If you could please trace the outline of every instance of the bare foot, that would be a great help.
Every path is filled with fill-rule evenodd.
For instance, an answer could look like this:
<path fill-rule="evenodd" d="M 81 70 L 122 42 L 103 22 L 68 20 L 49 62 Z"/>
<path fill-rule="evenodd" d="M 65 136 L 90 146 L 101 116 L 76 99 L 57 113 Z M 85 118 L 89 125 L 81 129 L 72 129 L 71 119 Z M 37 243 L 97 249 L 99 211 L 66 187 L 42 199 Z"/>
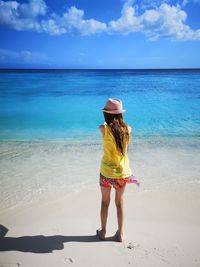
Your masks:
<path fill-rule="evenodd" d="M 105 240 L 106 231 L 101 229 L 98 229 L 97 232 L 97 234 L 100 239 L 101 240 Z"/>
<path fill-rule="evenodd" d="M 123 242 L 123 233 L 121 231 L 121 233 L 117 230 L 116 234 L 117 236 L 117 241 L 119 242 Z"/>

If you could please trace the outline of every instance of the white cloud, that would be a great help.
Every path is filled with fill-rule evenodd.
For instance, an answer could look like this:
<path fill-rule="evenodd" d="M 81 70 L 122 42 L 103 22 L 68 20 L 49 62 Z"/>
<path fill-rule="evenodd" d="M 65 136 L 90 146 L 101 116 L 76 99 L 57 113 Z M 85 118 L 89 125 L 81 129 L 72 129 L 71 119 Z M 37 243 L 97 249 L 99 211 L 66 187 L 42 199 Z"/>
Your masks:
<path fill-rule="evenodd" d="M 86 35 L 98 33 L 105 31 L 106 27 L 106 24 L 93 19 L 85 20 L 84 17 L 84 11 L 76 8 L 77 7 L 72 6 L 62 16 L 59 16 L 55 14 L 53 14 L 51 19 L 41 21 L 41 29 L 44 31 L 49 33 L 53 35 L 57 35 L 67 33 L 73 33 L 75 32 L 81 35 Z"/>
<path fill-rule="evenodd" d="M 160 6 L 161 4 L 166 3 L 170 4 L 173 1 L 171 0 L 152 0 L 154 1 L 150 0 L 135 0 L 134 3 L 135 7 L 136 5 L 138 9 L 139 10 L 143 11 L 149 9 L 154 9 Z"/>
<path fill-rule="evenodd" d="M 200 29 L 196 30 L 193 30 L 186 24 L 187 14 L 180 5 L 171 5 L 169 0 L 158 0 L 154 1 L 146 0 L 140 1 L 128 0 L 124 2 L 120 17 L 107 23 L 101 22 L 92 18 L 88 19 L 84 19 L 84 10 L 79 9 L 74 6 L 70 7 L 67 11 L 60 15 L 54 13 L 48 14 L 48 9 L 44 0 L 29 0 L 29 2 L 21 4 L 16 1 L 6 1 L 0 0 L 0 25 L 9 27 L 18 30 L 28 30 L 38 32 L 44 32 L 51 35 L 74 34 L 82 35 L 82 36 L 101 33 L 116 34 L 127 34 L 135 32 L 140 32 L 146 35 L 151 40 L 156 40 L 160 38 L 165 38 L 173 40 L 200 40 Z M 200 2 L 200 0 L 183 0 L 182 4 L 191 1 Z M 141 9 L 141 5 L 146 6 L 145 10 Z"/>
<path fill-rule="evenodd" d="M 185 22 L 187 18 L 187 13 L 178 6 L 171 6 L 167 4 L 162 4 L 158 9 L 154 10 L 145 11 L 145 12 L 141 17 L 141 23 L 145 26 L 144 29 L 144 33 L 152 39 L 157 39 L 163 37 L 170 39 L 177 40 L 200 40 L 200 30 L 192 30 L 189 26 L 185 24 Z M 149 20 L 148 16 L 148 12 L 152 12 L 152 13 L 155 19 L 156 16 L 156 18 L 152 23 L 151 19 Z"/>
<path fill-rule="evenodd" d="M 171 6 L 167 4 L 162 4 L 159 8 L 152 10 L 148 10 L 144 12 L 139 19 L 140 19 L 141 23 L 143 26 L 143 32 L 148 35 L 150 39 L 155 40 L 161 37 L 165 37 L 175 39 L 187 39 L 188 37 L 188 33 L 189 35 L 191 30 L 190 30 L 189 26 L 185 25 L 184 22 L 186 20 L 187 14 L 182 10 L 179 7 Z"/>
<path fill-rule="evenodd" d="M 9 1 L 5 2 L 0 0 L 0 25 L 4 25 L 17 30 L 32 30 L 39 31 L 40 29 L 40 25 L 38 21 L 37 20 L 38 16 L 42 16 L 46 14 L 47 7 L 44 1 L 42 0 L 30 0 L 29 3 L 20 4 L 16 1 Z"/>
<path fill-rule="evenodd" d="M 131 32 L 135 32 L 140 30 L 140 23 L 138 19 L 135 15 L 135 9 L 132 5 L 131 6 L 129 2 L 126 2 L 123 7 L 121 12 L 121 16 L 118 20 L 112 21 L 109 22 L 108 27 L 108 31 L 112 33 L 116 33 L 127 34 Z"/>
<path fill-rule="evenodd" d="M 106 30 L 106 24 L 93 19 L 84 20 L 84 11 L 73 6 L 66 12 L 61 16 L 55 14 L 51 14 L 49 19 L 40 19 L 39 16 L 44 16 L 47 10 L 47 6 L 43 0 L 32 0 L 27 4 L 21 4 L 15 1 L 9 1 L 7 2 L 0 0 L 0 25 L 4 25 L 8 27 L 12 28 L 16 30 L 32 30 L 38 32 L 46 32 L 52 35 L 59 35 L 67 33 L 71 33 L 76 32 L 81 35 L 86 35 L 99 33 Z"/>
<path fill-rule="evenodd" d="M 32 17 L 36 17 L 40 15 L 45 15 L 47 10 L 47 8 L 46 3 L 42 0 L 30 0 L 30 1 L 27 5 L 26 3 L 22 4 L 18 4 L 19 10 L 20 15 L 23 16 Z"/>
<path fill-rule="evenodd" d="M 183 0 L 182 5 L 183 7 L 187 5 L 188 3 L 192 2 L 196 4 L 200 4 L 200 0 Z"/>
<path fill-rule="evenodd" d="M 17 52 L 15 51 L 4 49 L 0 49 L 0 63 L 2 64 L 6 63 L 7 64 L 12 63 L 23 64 L 30 63 L 34 64 L 43 63 L 49 63 L 51 60 L 46 54 L 37 52 L 32 52 L 25 50 Z"/>
<path fill-rule="evenodd" d="M 133 32 L 141 32 L 148 36 L 149 40 L 156 40 L 163 37 L 164 38 L 176 40 L 200 40 L 200 30 L 193 30 L 187 25 L 185 23 L 187 16 L 186 11 L 182 10 L 180 6 L 175 6 L 164 3 L 158 7 L 154 9 L 145 10 L 144 14 L 136 15 L 134 7 L 127 3 L 125 3 L 123 7 L 121 17 L 117 20 L 109 22 L 108 28 L 110 33 L 127 34 Z"/>

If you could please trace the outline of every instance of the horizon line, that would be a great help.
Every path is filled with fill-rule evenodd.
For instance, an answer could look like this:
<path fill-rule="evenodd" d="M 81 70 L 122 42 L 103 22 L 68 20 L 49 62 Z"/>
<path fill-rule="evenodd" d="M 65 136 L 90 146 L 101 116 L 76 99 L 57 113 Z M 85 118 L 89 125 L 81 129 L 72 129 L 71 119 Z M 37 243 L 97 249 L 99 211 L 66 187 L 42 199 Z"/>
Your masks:
<path fill-rule="evenodd" d="M 27 71 L 30 70 L 78 70 L 104 70 L 127 70 L 131 71 L 131 70 L 135 71 L 142 70 L 148 71 L 149 70 L 200 70 L 200 67 L 196 68 L 186 68 L 188 67 L 182 68 L 1 68 L 0 66 L 0 71 L 6 71 L 23 70 Z"/>

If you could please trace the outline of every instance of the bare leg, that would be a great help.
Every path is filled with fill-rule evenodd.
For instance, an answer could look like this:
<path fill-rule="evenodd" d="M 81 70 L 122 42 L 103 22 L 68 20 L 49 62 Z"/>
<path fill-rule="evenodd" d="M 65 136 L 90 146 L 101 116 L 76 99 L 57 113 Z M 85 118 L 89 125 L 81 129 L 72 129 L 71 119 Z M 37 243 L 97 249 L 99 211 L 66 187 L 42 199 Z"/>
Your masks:
<path fill-rule="evenodd" d="M 111 188 L 106 188 L 101 186 L 102 199 L 101 204 L 101 226 L 102 232 L 101 237 L 104 238 L 105 238 L 106 232 L 106 226 L 108 214 L 108 209 L 110 202 L 110 196 Z"/>
<path fill-rule="evenodd" d="M 115 202 L 117 210 L 118 227 L 118 237 L 119 241 L 122 241 L 123 230 L 124 218 L 124 212 L 123 199 L 123 195 L 125 188 L 126 184 L 121 188 L 116 189 L 115 200 Z"/>

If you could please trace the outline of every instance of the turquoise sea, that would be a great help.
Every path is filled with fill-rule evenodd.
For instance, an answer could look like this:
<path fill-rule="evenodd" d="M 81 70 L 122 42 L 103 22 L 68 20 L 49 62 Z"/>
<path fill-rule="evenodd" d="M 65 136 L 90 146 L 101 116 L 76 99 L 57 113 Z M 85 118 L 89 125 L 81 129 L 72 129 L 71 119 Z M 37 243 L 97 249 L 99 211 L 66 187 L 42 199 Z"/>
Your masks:
<path fill-rule="evenodd" d="M 200 136 L 200 70 L 17 70 L 13 71 L 0 71 L 0 140 L 38 140 L 67 139 L 98 138 L 97 126 L 102 122 L 103 118 L 101 110 L 109 97 L 116 98 L 120 98 L 123 102 L 126 110 L 125 119 L 134 129 L 134 135 L 139 137 L 146 136 Z"/>
<path fill-rule="evenodd" d="M 103 123 L 102 109 L 108 98 L 119 98 L 123 101 L 124 107 L 127 111 L 124 115 L 126 121 L 132 128 L 132 141 L 128 151 L 132 172 L 141 183 L 140 189 L 129 183 L 129 192 L 136 190 L 141 193 L 166 185 L 200 183 L 200 177 L 200 74 L 200 70 L 185 70 L 0 70 L 0 211 L 15 206 L 45 198 L 50 199 L 52 195 L 60 196 L 72 191 L 79 191 L 85 188 L 96 189 L 99 185 L 99 173 L 102 154 L 101 136 L 98 131 L 98 125 Z"/>

